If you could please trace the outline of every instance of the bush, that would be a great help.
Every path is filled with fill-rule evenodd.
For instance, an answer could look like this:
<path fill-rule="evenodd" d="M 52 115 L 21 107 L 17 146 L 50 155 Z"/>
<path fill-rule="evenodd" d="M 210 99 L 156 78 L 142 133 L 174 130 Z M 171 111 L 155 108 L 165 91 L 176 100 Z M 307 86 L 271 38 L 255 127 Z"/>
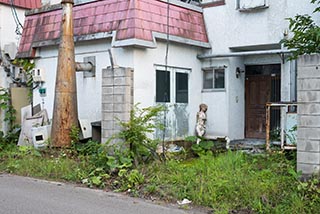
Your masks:
<path fill-rule="evenodd" d="M 214 145 L 213 141 L 200 141 L 200 143 L 198 144 L 193 144 L 191 148 L 195 154 L 198 154 L 196 155 L 200 156 L 208 154 L 212 154 L 212 150 L 214 146 Z"/>
<path fill-rule="evenodd" d="M 157 142 L 149 137 L 147 135 L 153 133 L 155 129 L 162 129 L 162 124 L 156 122 L 156 118 L 159 113 L 164 110 L 164 106 L 154 106 L 140 109 L 138 106 L 140 104 L 136 104 L 133 108 L 130 113 L 130 120 L 126 122 L 118 120 L 120 125 L 123 130 L 119 133 L 119 137 L 123 139 L 125 144 L 130 150 L 130 154 L 136 166 L 140 163 L 146 162 L 151 159 L 159 159 L 159 158 L 156 152 Z"/>

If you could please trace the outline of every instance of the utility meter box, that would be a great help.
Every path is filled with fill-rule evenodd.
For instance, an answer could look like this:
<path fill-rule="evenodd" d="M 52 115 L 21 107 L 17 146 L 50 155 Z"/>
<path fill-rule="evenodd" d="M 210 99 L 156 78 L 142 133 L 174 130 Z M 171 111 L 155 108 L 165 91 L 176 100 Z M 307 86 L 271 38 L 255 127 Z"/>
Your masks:
<path fill-rule="evenodd" d="M 34 81 L 36 83 L 41 83 L 45 82 L 45 72 L 43 68 L 34 68 L 32 71 L 33 82 Z"/>

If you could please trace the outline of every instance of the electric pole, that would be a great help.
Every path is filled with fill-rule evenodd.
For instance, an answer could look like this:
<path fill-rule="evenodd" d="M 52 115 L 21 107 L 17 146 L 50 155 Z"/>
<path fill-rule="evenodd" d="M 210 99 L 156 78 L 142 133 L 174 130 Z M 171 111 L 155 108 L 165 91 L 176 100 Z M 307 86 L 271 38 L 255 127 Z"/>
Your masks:
<path fill-rule="evenodd" d="M 62 8 L 62 18 L 59 49 L 58 56 L 58 63 L 56 75 L 55 96 L 54 100 L 53 117 L 51 137 L 53 147 L 70 147 L 71 143 L 70 133 L 73 126 L 78 127 L 77 97 L 76 86 L 76 75 L 75 58 L 74 49 L 73 26 L 73 19 L 72 10 L 74 2 L 73 0 L 61 0 Z"/>

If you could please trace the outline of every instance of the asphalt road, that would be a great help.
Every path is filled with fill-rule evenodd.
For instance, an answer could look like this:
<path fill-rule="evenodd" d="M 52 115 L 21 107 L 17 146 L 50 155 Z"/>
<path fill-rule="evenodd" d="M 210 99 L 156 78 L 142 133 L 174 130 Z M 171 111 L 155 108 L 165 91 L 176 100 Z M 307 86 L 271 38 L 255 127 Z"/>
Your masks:
<path fill-rule="evenodd" d="M 174 206 L 161 206 L 151 202 L 145 201 L 141 199 L 133 198 L 120 194 L 113 193 L 100 190 L 96 190 L 80 187 L 70 184 L 59 183 L 30 178 L 23 177 L 4 174 L 0 174 L 0 214 L 172 214 L 195 213 L 199 213 L 196 211 L 179 209 Z"/>

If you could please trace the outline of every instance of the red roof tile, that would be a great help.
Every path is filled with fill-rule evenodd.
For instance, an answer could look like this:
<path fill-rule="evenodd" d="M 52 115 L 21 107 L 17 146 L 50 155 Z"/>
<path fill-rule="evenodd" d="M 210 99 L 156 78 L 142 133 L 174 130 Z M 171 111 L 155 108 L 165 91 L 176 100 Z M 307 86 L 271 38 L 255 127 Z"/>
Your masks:
<path fill-rule="evenodd" d="M 76 37 L 104 32 L 116 32 L 116 41 L 135 38 L 147 41 L 153 41 L 153 37 L 152 32 L 167 34 L 167 3 L 157 0 L 102 0 L 74 6 L 74 33 Z M 59 35 L 61 19 L 61 9 L 40 13 L 35 13 L 27 16 L 25 20 L 23 33 L 18 53 L 19 56 L 28 56 L 32 53 L 31 46 L 36 43 L 55 40 L 59 40 Z M 169 17 L 169 34 L 175 36 L 180 37 L 198 42 L 208 43 L 208 41 L 203 16 L 201 12 L 170 4 Z"/>
<path fill-rule="evenodd" d="M 30 9 L 40 8 L 41 6 L 41 0 L 0 0 L 0 5 L 1 3 L 11 5 L 13 3 L 15 6 L 23 8 Z"/>

